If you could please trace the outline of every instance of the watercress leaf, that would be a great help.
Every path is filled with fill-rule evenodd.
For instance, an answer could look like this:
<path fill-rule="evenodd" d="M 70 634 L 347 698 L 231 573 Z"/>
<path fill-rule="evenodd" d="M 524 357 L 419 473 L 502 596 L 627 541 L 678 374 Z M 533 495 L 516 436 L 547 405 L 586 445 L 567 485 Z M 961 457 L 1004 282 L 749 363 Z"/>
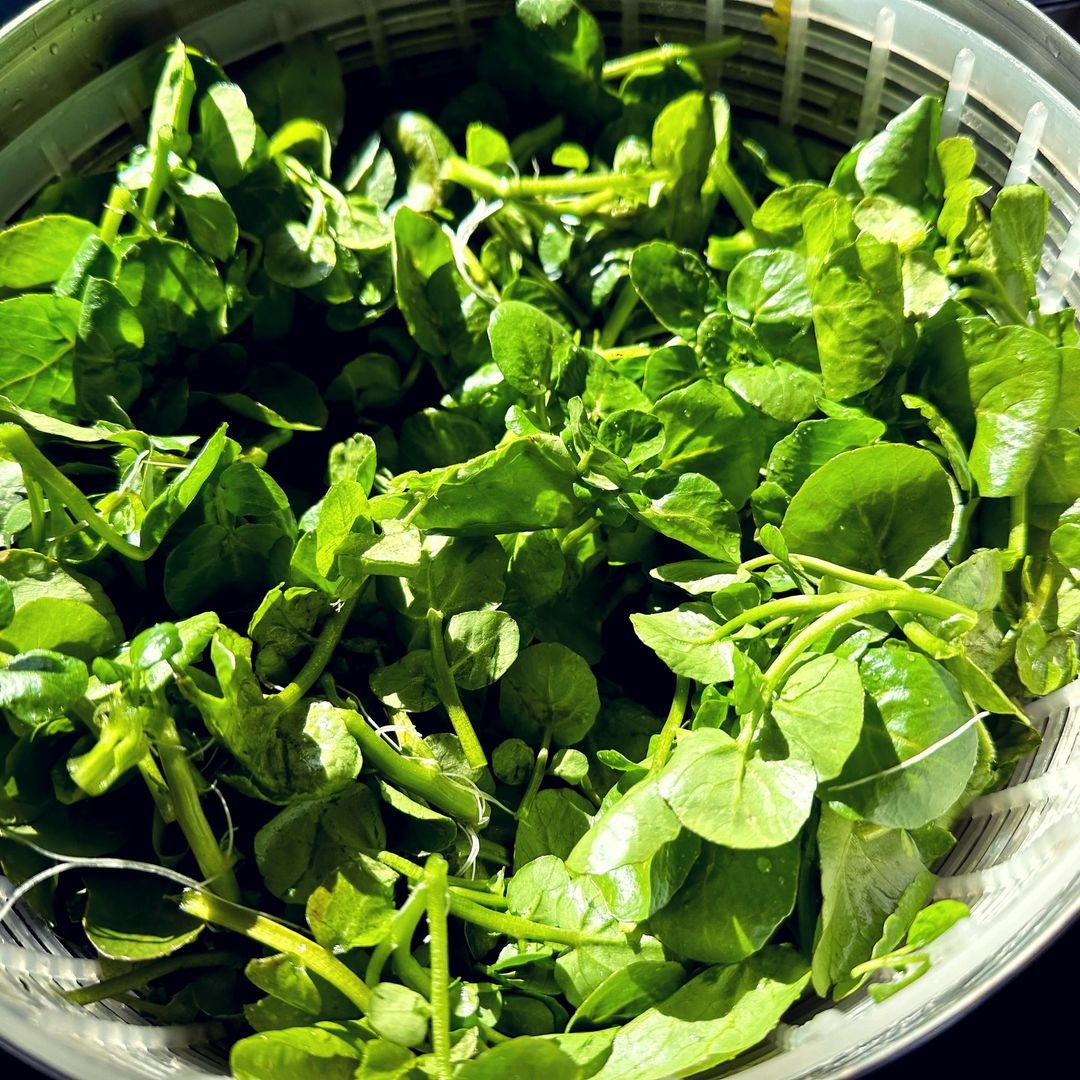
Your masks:
<path fill-rule="evenodd" d="M 1017 637 L 1015 658 L 1017 671 L 1025 687 L 1035 696 L 1045 695 L 1061 687 L 1075 677 L 1078 665 L 1075 647 L 1075 635 L 1069 629 L 1050 632 L 1037 621 L 1026 623 L 1021 629 Z"/>
<path fill-rule="evenodd" d="M 167 663 L 180 653 L 183 647 L 178 628 L 175 624 L 166 622 L 157 624 L 143 631 L 132 640 L 128 652 L 129 660 L 132 667 L 141 673 L 152 669 L 162 662 Z"/>
<path fill-rule="evenodd" d="M 180 212 L 188 234 L 194 246 L 219 261 L 226 261 L 235 253 L 238 236 L 237 216 L 215 183 L 196 173 L 183 169 L 174 169 L 171 175 L 168 189 Z"/>
<path fill-rule="evenodd" d="M 800 366 L 783 361 L 773 361 L 763 365 L 730 368 L 724 375 L 724 384 L 741 398 L 767 416 L 784 424 L 798 423 L 815 413 L 822 391 L 822 383 L 819 375 Z"/>
<path fill-rule="evenodd" d="M 159 879 L 142 874 L 121 871 L 86 875 L 87 898 L 83 924 L 87 937 L 101 956 L 116 960 L 141 961 L 170 955 L 191 942 L 203 931 L 205 924 L 183 913 L 170 897 L 171 887 Z"/>
<path fill-rule="evenodd" d="M 861 981 L 851 976 L 852 969 L 870 957 L 886 923 L 907 891 L 914 886 L 925 900 L 933 883 L 933 876 L 926 871 L 912 838 L 904 831 L 884 828 L 837 813 L 825 806 L 822 811 L 817 837 L 821 866 L 822 909 L 813 955 L 813 986 L 818 995 L 824 998 L 833 986 L 836 1000 L 853 991 Z"/>
<path fill-rule="evenodd" d="M 338 258 L 335 243 L 329 235 L 313 230 L 306 222 L 286 221 L 282 227 L 270 234 L 266 241 L 263 266 L 267 275 L 274 282 L 297 290 L 315 286 L 329 278 L 337 265 Z"/>
<path fill-rule="evenodd" d="M 77 337 L 80 308 L 78 302 L 70 298 L 43 294 L 27 294 L 0 301 L 0 391 L 16 405 L 63 418 L 74 418 L 75 394 L 72 357 Z"/>
<path fill-rule="evenodd" d="M 778 189 L 769 194 L 754 213 L 752 221 L 754 228 L 770 234 L 780 243 L 796 244 L 803 234 L 803 214 L 808 207 L 825 189 L 823 185 L 814 181 L 800 181 Z"/>
<path fill-rule="evenodd" d="M 0 552 L 0 577 L 8 583 L 15 606 L 14 616 L 0 632 L 0 647 L 11 653 L 48 650 L 79 658 L 89 665 L 96 657 L 107 653 L 124 638 L 123 628 L 111 602 L 99 584 L 91 578 L 74 573 L 47 556 L 26 549 L 10 549 Z"/>
<path fill-rule="evenodd" d="M 906 315 L 924 319 L 929 318 L 944 306 L 950 295 L 950 282 L 930 253 L 924 250 L 917 250 L 906 254 L 903 259 L 902 272 L 904 291 L 904 307 Z"/>
<path fill-rule="evenodd" d="M 662 451 L 665 439 L 663 424 L 650 413 L 637 409 L 627 408 L 610 412 L 602 421 L 597 430 L 597 439 L 600 444 L 623 459 L 631 470 L 637 469 Z"/>
<path fill-rule="evenodd" d="M 938 219 L 938 229 L 949 245 L 956 245 L 967 230 L 972 221 L 977 203 L 989 189 L 988 184 L 972 175 L 975 169 L 977 155 L 973 141 L 964 137 L 953 136 L 938 143 L 936 153 L 944 184 L 944 200 Z"/>
<path fill-rule="evenodd" d="M 933 564 L 948 549 L 953 534 L 956 509 L 952 484 L 935 456 L 930 452 L 901 444 L 883 443 L 838 454 L 810 475 L 792 499 L 783 520 L 782 531 L 791 552 L 813 555 L 869 572 L 883 570 L 894 576 L 912 575 Z"/>
<path fill-rule="evenodd" d="M 916 207 L 905 205 L 887 194 L 868 195 L 853 210 L 853 222 L 858 228 L 882 243 L 893 244 L 905 255 L 925 243 L 933 226 Z"/>
<path fill-rule="evenodd" d="M 351 861 L 335 868 L 310 894 L 306 902 L 305 917 L 316 939 L 320 944 L 338 954 L 360 947 L 377 945 L 387 935 L 395 911 L 393 886 L 398 877 L 397 873 L 369 856 L 360 854 Z"/>
<path fill-rule="evenodd" d="M 1080 498 L 1080 434 L 1063 428 L 1052 428 L 1048 432 L 1042 447 L 1042 453 L 1031 479 L 1029 494 L 1030 504 L 1035 507 L 1048 507 L 1054 515 Z"/>
<path fill-rule="evenodd" d="M 306 36 L 293 41 L 280 52 L 260 64 L 243 81 L 250 106 L 266 130 L 275 131 L 290 120 L 296 118 L 313 120 L 323 124 L 335 138 L 342 130 L 345 96 L 341 65 L 337 53 L 329 41 L 320 37 Z"/>
<path fill-rule="evenodd" d="M 630 1019 L 673 994 L 687 980 L 686 972 L 680 964 L 666 961 L 639 961 L 628 965 L 610 976 L 588 995 L 574 1015 L 573 1022 L 581 1020 L 597 1025 L 613 1021 Z"/>
<path fill-rule="evenodd" d="M 406 654 L 402 659 L 378 669 L 371 674 L 370 683 L 372 691 L 379 700 L 390 707 L 408 712 L 424 712 L 436 707 L 439 701 L 430 651 L 425 649 L 417 649 Z"/>
<path fill-rule="evenodd" d="M 810 814 L 817 778 L 812 765 L 794 758 L 770 760 L 751 755 L 726 733 L 715 729 L 698 729 L 684 735 L 671 759 L 658 776 L 660 793 L 684 826 L 709 841 L 740 850 L 778 847 L 795 837 Z"/>
<path fill-rule="evenodd" d="M 859 672 L 869 700 L 861 738 L 835 782 L 825 790 L 828 798 L 845 804 L 865 819 L 890 828 L 917 828 L 939 817 L 962 794 L 974 768 L 978 739 L 970 708 L 958 683 L 942 666 L 928 657 L 903 648 L 882 647 L 868 651 L 859 664 Z"/>
<path fill-rule="evenodd" d="M 349 1019 L 357 1016 L 357 1007 L 332 985 L 310 971 L 291 957 L 277 954 L 250 960 L 245 967 L 245 975 L 255 986 L 282 1002 L 307 1014 L 312 1019 Z"/>
<path fill-rule="evenodd" d="M 13 656 L 0 671 L 0 706 L 8 710 L 25 723 L 36 726 L 60 716 L 87 691 L 89 676 L 85 663 L 77 658 L 42 649 L 36 649 Z"/>
<path fill-rule="evenodd" d="M 267 889 L 275 896 L 289 903 L 304 903 L 319 884 L 334 870 L 356 856 L 356 851 L 377 851 L 386 846 L 386 835 L 376 798 L 366 786 L 356 784 L 335 796 L 299 802 L 282 810 L 258 830 L 254 842 L 255 859 Z"/>
<path fill-rule="evenodd" d="M 466 690 L 478 690 L 500 680 L 517 658 L 519 643 L 519 630 L 516 622 L 504 611 L 472 611 L 454 614 L 445 627 L 446 652 L 451 672 L 457 685 Z"/>
<path fill-rule="evenodd" d="M 0 289 L 29 289 L 51 284 L 62 278 L 86 241 L 96 233 L 96 228 L 91 222 L 66 214 L 53 214 L 18 222 L 0 232 Z"/>
<path fill-rule="evenodd" d="M 200 133 L 198 144 L 199 157 L 208 167 L 219 184 L 228 188 L 239 183 L 243 178 L 256 153 L 259 129 L 242 90 L 235 83 L 217 82 L 206 89 L 199 99 Z"/>
<path fill-rule="evenodd" d="M 528 813 L 521 818 L 515 837 L 513 856 L 515 872 L 531 861 L 546 855 L 552 855 L 565 860 L 569 858 L 577 843 L 588 831 L 592 821 L 593 807 L 580 794 L 565 788 L 547 788 L 538 792 L 530 804 Z"/>
<path fill-rule="evenodd" d="M 627 1023 L 615 1036 L 610 1057 L 596 1075 L 596 1080 L 661 1080 L 674 1076 L 687 1076 L 723 1063 L 760 1042 L 773 1029 L 786 1010 L 801 996 L 810 978 L 804 960 L 791 949 L 769 948 L 739 963 L 708 968 L 659 1004 Z"/>
<path fill-rule="evenodd" d="M 1020 310 L 1028 310 L 1035 301 L 1035 283 L 1041 264 L 1049 217 L 1049 197 L 1046 191 L 1032 184 L 1005 186 L 998 194 L 991 211 L 990 231 L 991 247 L 995 268 L 1008 296 Z"/>
<path fill-rule="evenodd" d="M 15 615 L 15 602 L 11 587 L 6 579 L 0 578 L 0 630 L 5 629 L 11 622 Z"/>
<path fill-rule="evenodd" d="M 650 918 L 647 928 L 677 955 L 706 963 L 734 963 L 754 953 L 766 944 L 794 906 L 799 877 L 801 842 L 797 839 L 772 849 L 736 851 L 706 843 L 686 880 L 670 902 Z"/>
<path fill-rule="evenodd" d="M 629 263 L 630 279 L 638 294 L 662 325 L 688 342 L 696 340 L 698 327 L 708 312 L 715 308 L 719 298 L 719 292 L 713 276 L 696 253 L 664 241 L 653 241 L 635 249 Z"/>
<path fill-rule="evenodd" d="M 437 209 L 444 200 L 444 182 L 441 175 L 442 163 L 455 154 L 451 142 L 438 126 L 426 116 L 418 112 L 406 111 L 392 115 L 384 126 L 388 144 L 398 159 L 398 175 L 404 176 L 406 187 L 403 203 L 414 211 L 423 212 Z"/>
<path fill-rule="evenodd" d="M 493 441 L 487 431 L 476 421 L 455 411 L 439 409 L 426 409 L 406 419 L 402 425 L 399 438 L 399 465 L 403 468 L 415 469 L 419 471 L 440 468 L 466 461 L 490 449 Z"/>
<path fill-rule="evenodd" d="M 583 1068 L 551 1042 L 538 1037 L 522 1036 L 492 1047 L 464 1066 L 459 1075 L 462 1080 L 505 1080 L 509 1077 L 524 1077 L 530 1075 L 542 1075 L 548 1080 L 579 1080 L 587 1075 Z"/>
<path fill-rule="evenodd" d="M 537 745 L 548 732 L 555 745 L 571 745 L 583 739 L 595 722 L 601 706 L 596 681 L 587 661 L 572 650 L 559 643 L 539 643 L 521 652 L 500 683 L 500 714 L 504 725 L 514 734 Z"/>
<path fill-rule="evenodd" d="M 766 479 L 779 485 L 789 496 L 793 496 L 811 474 L 840 453 L 876 442 L 885 434 L 885 425 L 873 418 L 865 418 L 808 420 L 798 424 L 794 431 L 774 444 L 766 466 Z"/>
<path fill-rule="evenodd" d="M 729 681 L 734 676 L 731 641 L 721 641 L 716 634 L 720 624 L 711 608 L 703 603 L 682 604 L 672 611 L 630 615 L 634 630 L 642 642 L 654 651 L 675 674 L 706 684 Z"/>
<path fill-rule="evenodd" d="M 836 655 L 826 654 L 807 660 L 794 669 L 784 682 L 773 703 L 772 716 L 786 738 L 792 754 L 810 761 L 814 766 L 820 780 L 829 780 L 840 774 L 849 756 L 858 744 L 863 722 L 863 690 L 858 667 L 853 661 Z"/>
<path fill-rule="evenodd" d="M 498 607 L 504 596 L 507 559 L 502 545 L 495 539 L 439 536 L 424 536 L 419 568 L 416 573 L 407 578 L 390 579 L 382 583 L 387 597 L 394 608 L 413 619 L 423 619 L 431 608 L 449 616 L 457 612 Z"/>
<path fill-rule="evenodd" d="M 962 489 L 966 492 L 972 491 L 972 479 L 966 450 L 956 430 L 935 405 L 918 395 L 905 394 L 901 397 L 905 406 L 920 413 L 931 431 L 939 442 L 955 478 Z"/>
<path fill-rule="evenodd" d="M 812 287 L 813 320 L 826 396 L 841 401 L 854 396 L 877 385 L 901 355 L 907 341 L 900 251 L 892 244 L 881 243 L 865 233 L 855 243 L 833 254 Z"/>
<path fill-rule="evenodd" d="M 765 435 L 759 414 L 724 388 L 708 381 L 700 380 L 668 394 L 655 403 L 655 415 L 664 425 L 667 437 L 659 468 L 672 474 L 699 473 L 717 484 L 724 496 L 735 509 L 742 508 L 756 484 L 765 450 Z"/>
<path fill-rule="evenodd" d="M 803 326 L 810 322 L 812 311 L 804 257 L 788 248 L 753 252 L 747 255 L 734 267 L 728 279 L 727 304 L 732 314 L 753 324 Z"/>
<path fill-rule="evenodd" d="M 229 1058 L 229 1068 L 235 1080 L 271 1080 L 287 1074 L 297 1080 L 353 1080 L 362 1053 L 357 1045 L 334 1032 L 317 1027 L 298 1027 L 259 1032 L 233 1043 Z"/>
<path fill-rule="evenodd" d="M 940 177 L 936 176 L 934 150 L 938 141 L 942 103 L 938 97 L 925 96 L 919 99 L 889 122 L 884 130 L 869 140 L 858 153 L 855 168 L 855 177 L 864 194 L 885 194 L 910 207 L 920 207 L 930 194 L 939 194 L 941 189 Z"/>
<path fill-rule="evenodd" d="M 701 375 L 699 360 L 693 349 L 687 346 L 678 345 L 663 347 L 653 351 L 646 362 L 642 386 L 644 391 L 650 399 L 654 401 L 675 390 L 681 389 L 698 380 Z"/>
<path fill-rule="evenodd" d="M 370 533 L 372 529 L 367 497 L 361 484 L 354 480 L 345 479 L 333 484 L 322 501 L 316 532 L 316 548 L 315 561 L 317 570 L 325 576 L 337 576 L 332 574 L 338 553 L 354 533 Z"/>
<path fill-rule="evenodd" d="M 523 394 L 534 395 L 545 392 L 566 363 L 573 345 L 571 336 L 564 326 L 534 306 L 519 301 L 509 300 L 501 303 L 492 311 L 488 328 L 492 357 L 508 383 Z"/>
<path fill-rule="evenodd" d="M 628 495 L 633 515 L 663 535 L 686 544 L 705 555 L 730 564 L 737 564 L 740 560 L 741 532 L 737 515 L 714 482 L 693 472 L 680 475 L 671 491 L 659 498 L 650 499 L 640 495 Z"/>
<path fill-rule="evenodd" d="M 421 530 L 462 535 L 480 535 L 565 527 L 575 523 L 583 508 L 574 490 L 576 472 L 572 459 L 560 439 L 540 434 L 509 439 L 493 450 L 460 465 L 421 474 L 407 474 L 400 482 L 423 506 L 412 520 Z"/>

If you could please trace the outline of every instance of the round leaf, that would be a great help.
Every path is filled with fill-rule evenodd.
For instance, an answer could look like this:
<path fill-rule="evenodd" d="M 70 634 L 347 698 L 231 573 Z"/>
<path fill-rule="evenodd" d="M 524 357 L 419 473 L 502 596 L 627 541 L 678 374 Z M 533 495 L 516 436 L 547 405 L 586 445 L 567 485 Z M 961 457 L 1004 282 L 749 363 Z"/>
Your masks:
<path fill-rule="evenodd" d="M 500 706 L 503 723 L 513 733 L 533 743 L 540 743 L 549 729 L 556 745 L 571 745 L 580 741 L 595 723 L 600 706 L 596 680 L 587 662 L 575 652 L 558 643 L 541 643 L 530 647 L 521 653 L 500 684 Z"/>
<path fill-rule="evenodd" d="M 517 623 L 504 611 L 469 611 L 456 614 L 450 618 L 445 631 L 447 657 L 453 677 L 458 686 L 467 690 L 478 690 L 501 679 L 518 656 L 519 634 Z"/>

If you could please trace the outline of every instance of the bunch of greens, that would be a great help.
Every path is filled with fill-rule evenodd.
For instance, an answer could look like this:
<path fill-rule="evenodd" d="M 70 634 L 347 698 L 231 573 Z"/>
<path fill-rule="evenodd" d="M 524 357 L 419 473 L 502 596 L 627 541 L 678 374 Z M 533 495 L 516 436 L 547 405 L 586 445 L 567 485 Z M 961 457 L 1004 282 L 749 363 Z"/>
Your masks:
<path fill-rule="evenodd" d="M 738 135 L 711 71 L 739 41 L 659 48 L 607 61 L 596 21 L 571 0 L 522 0 L 485 40 L 475 78 L 430 117 L 402 110 L 362 141 L 343 125 L 346 90 L 333 49 L 303 40 L 231 83 L 213 61 L 177 43 L 165 59 L 144 143 L 114 175 L 57 182 L 0 239 L 0 784 L 2 867 L 61 933 L 90 940 L 107 976 L 68 995 L 80 1003 L 118 997 L 159 1021 L 226 1020 L 235 1077 L 646 1079 L 694 1074 L 760 1043 L 797 1001 L 892 991 L 926 968 L 926 944 L 965 912 L 953 901 L 925 908 L 957 818 L 1036 742 L 1020 703 L 1074 678 L 1080 602 L 1080 356 L 1074 311 L 1042 314 L 1034 292 L 1048 216 L 1047 196 L 1031 184 L 1003 189 L 987 212 L 970 140 L 939 137 L 940 102 L 926 97 L 842 156 L 748 120 Z"/>

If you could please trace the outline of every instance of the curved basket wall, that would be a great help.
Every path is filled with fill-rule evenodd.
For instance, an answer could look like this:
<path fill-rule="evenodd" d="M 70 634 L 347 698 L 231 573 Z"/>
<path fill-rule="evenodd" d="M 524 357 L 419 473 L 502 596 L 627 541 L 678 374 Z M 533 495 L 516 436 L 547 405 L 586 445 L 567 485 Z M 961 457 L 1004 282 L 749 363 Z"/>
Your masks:
<path fill-rule="evenodd" d="M 871 133 L 921 93 L 947 91 L 945 128 L 975 138 L 981 172 L 996 186 L 1031 179 L 1048 190 L 1053 206 L 1040 283 L 1046 308 L 1080 303 L 1080 143 L 1080 48 L 1021 0 L 887 0 L 792 0 L 793 21 L 786 55 L 779 55 L 759 19 L 770 0 L 591 0 L 614 46 L 630 50 L 655 39 L 692 41 L 737 31 L 746 37 L 745 51 L 724 65 L 723 86 L 737 106 L 846 142 Z M 422 61 L 430 72 L 449 71 L 511 0 L 317 0 L 61 0 L 39 4 L 0 35 L 0 221 L 8 219 L 53 177 L 114 159 L 142 135 L 150 84 L 147 74 L 165 41 L 178 34 L 228 64 L 310 31 L 326 33 L 352 69 L 375 68 L 389 85 L 398 71 Z M 858 997 L 778 1030 L 740 1074 L 758 1080 L 853 1076 L 918 1040 L 963 1011 L 1046 944 L 1080 911 L 1080 696 L 1075 685 L 1031 706 L 1032 720 L 1044 730 L 1043 745 L 1017 769 L 1011 788 L 978 800 L 941 872 L 937 895 L 963 898 L 974 914 L 941 939 L 930 974 L 880 1006 Z M 69 1006 L 55 992 L 98 977 L 97 961 L 76 957 L 25 912 L 0 927 L 0 1039 L 56 1072 L 85 1080 L 219 1076 L 226 1072 L 214 1025 L 155 1028 L 123 1005 Z"/>

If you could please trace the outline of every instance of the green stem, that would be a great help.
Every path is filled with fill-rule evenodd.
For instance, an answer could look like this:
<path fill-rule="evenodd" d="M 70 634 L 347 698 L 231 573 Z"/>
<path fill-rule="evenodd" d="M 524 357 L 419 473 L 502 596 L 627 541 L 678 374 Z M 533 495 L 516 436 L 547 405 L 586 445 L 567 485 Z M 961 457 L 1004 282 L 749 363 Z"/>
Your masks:
<path fill-rule="evenodd" d="M 36 551 L 43 551 L 47 536 L 46 513 L 41 488 L 31 477 L 25 477 L 24 482 L 31 516 L 30 537 L 30 546 Z"/>
<path fill-rule="evenodd" d="M 599 336 L 599 346 L 603 349 L 612 348 L 618 340 L 627 322 L 637 306 L 639 299 L 638 294 L 631 280 L 627 278 L 623 283 L 615 303 Z"/>
<path fill-rule="evenodd" d="M 1027 554 L 1028 540 L 1028 497 L 1026 490 L 1010 498 L 1010 529 L 1008 541 L 1007 556 L 1009 561 L 1006 569 L 1010 569 L 1021 563 Z"/>
<path fill-rule="evenodd" d="M 974 300 L 989 312 L 998 309 L 997 321 L 1026 326 L 1028 321 L 1024 314 L 1007 297 L 985 289 L 969 286 L 958 290 L 955 295 L 955 299 L 962 301 L 967 300 Z"/>
<path fill-rule="evenodd" d="M 0 424 L 0 448 L 19 464 L 28 477 L 37 481 L 48 494 L 70 510 L 75 518 L 80 520 L 101 539 L 119 553 L 133 560 L 143 561 L 149 558 L 153 551 L 144 551 L 127 540 L 99 515 L 79 488 L 54 466 L 41 452 L 22 428 L 14 423 Z"/>
<path fill-rule="evenodd" d="M 801 571 L 822 576 L 826 576 L 870 589 L 879 590 L 913 589 L 909 584 L 901 580 L 883 575 L 861 572 L 824 560 L 800 554 L 791 554 L 788 560 Z M 771 566 L 780 562 L 776 556 L 766 554 L 742 563 L 738 569 L 753 571 Z"/>
<path fill-rule="evenodd" d="M 570 197 L 599 192 L 617 193 L 647 189 L 655 182 L 668 180 L 668 174 L 657 169 L 638 173 L 580 174 L 563 177 L 503 177 L 458 157 L 451 157 L 442 166 L 442 179 L 465 186 L 487 198 L 511 201 L 519 199 L 544 199 Z"/>
<path fill-rule="evenodd" d="M 678 675 L 669 712 L 659 736 L 653 756 L 650 772 L 657 773 L 664 767 L 671 752 L 677 732 L 683 723 L 692 684 L 686 677 Z"/>
<path fill-rule="evenodd" d="M 234 966 L 242 959 L 237 955 L 220 952 L 203 952 L 170 956 L 139 964 L 128 972 L 65 992 L 64 997 L 73 1004 L 86 1005 L 105 1000 L 117 998 L 129 992 L 145 988 L 150 982 L 178 971 L 204 967 Z"/>
<path fill-rule="evenodd" d="M 621 360 L 637 359 L 650 356 L 655 350 L 654 346 L 646 344 L 636 344 L 634 345 L 599 349 L 595 351 L 606 360 L 615 363 Z"/>
<path fill-rule="evenodd" d="M 448 879 L 451 894 L 455 894 L 487 906 L 505 909 L 507 905 L 506 897 L 489 892 L 483 883 L 463 878 L 451 876 Z M 417 864 L 398 854 L 387 851 L 375 852 L 375 857 L 385 865 L 397 871 L 414 883 L 423 884 L 425 871 Z"/>
<path fill-rule="evenodd" d="M 544 729 L 542 744 L 537 753 L 532 772 L 526 789 L 515 813 L 515 817 L 520 820 L 525 816 L 545 777 L 549 758 L 552 733 L 550 727 Z"/>
<path fill-rule="evenodd" d="M 415 958 L 407 946 L 403 947 L 399 946 L 394 951 L 392 955 L 392 962 L 395 973 L 402 983 L 423 997 L 428 998 L 431 992 L 431 978 L 429 973 Z"/>
<path fill-rule="evenodd" d="M 370 1008 L 371 994 L 367 984 L 327 950 L 315 942 L 264 915 L 205 892 L 186 889 L 179 900 L 181 910 L 193 917 L 234 931 L 287 956 L 309 971 L 329 982 L 365 1014 Z"/>
<path fill-rule="evenodd" d="M 547 942 L 574 947 L 593 945 L 626 945 L 626 939 L 620 936 L 597 934 L 543 925 L 508 913 L 493 911 L 452 893 L 449 898 L 449 912 L 456 917 L 512 939 Z"/>
<path fill-rule="evenodd" d="M 977 613 L 961 605 L 937 596 L 908 589 L 885 592 L 868 592 L 834 608 L 792 636 L 766 671 L 762 686 L 762 694 L 766 699 L 771 696 L 800 655 L 814 643 L 848 621 L 870 614 L 889 611 L 908 611 L 944 620 L 960 617 L 965 624 L 965 631 L 975 627 L 978 618 Z"/>
<path fill-rule="evenodd" d="M 452 1080 L 453 1073 L 450 1054 L 449 939 L 447 922 L 449 898 L 446 861 L 440 854 L 432 854 L 427 861 L 425 870 L 428 895 L 427 917 L 430 940 L 430 970 L 431 1040 L 434 1059 L 436 1080 Z"/>
<path fill-rule="evenodd" d="M 442 776 L 435 765 L 424 763 L 423 759 L 408 758 L 398 753 L 379 735 L 375 732 L 362 715 L 349 709 L 344 718 L 349 731 L 360 745 L 366 763 L 395 784 L 421 797 L 432 806 L 453 818 L 475 824 L 481 820 L 484 807 L 477 795 Z"/>
<path fill-rule="evenodd" d="M 971 288 L 963 289 L 956 296 L 961 299 L 972 298 L 989 307 L 998 307 L 1005 311 L 1013 322 L 1022 325 L 1028 325 L 1028 316 L 1016 306 L 1008 296 L 1005 287 L 997 273 L 987 266 L 975 261 L 959 261 L 950 265 L 947 272 L 950 277 L 975 277 L 981 279 L 989 289 Z"/>
<path fill-rule="evenodd" d="M 719 641 L 745 626 L 763 620 L 771 620 L 779 617 L 794 618 L 830 610 L 851 599 L 852 593 L 828 593 L 821 595 L 798 595 L 785 597 L 766 602 L 746 610 L 721 625 L 712 636 L 712 640 Z"/>
<path fill-rule="evenodd" d="M 117 239 L 120 226 L 128 211 L 129 205 L 129 193 L 122 185 L 114 184 L 110 190 L 99 226 L 99 234 L 102 240 L 107 246 L 111 246 Z"/>
<path fill-rule="evenodd" d="M 214 892 L 226 899 L 234 902 L 239 899 L 240 892 L 233 868 L 233 859 L 222 850 L 207 820 L 200 798 L 200 791 L 205 785 L 192 763 L 171 715 L 162 714 L 155 732 L 155 742 L 177 822 L 205 879 Z"/>
<path fill-rule="evenodd" d="M 327 619 L 308 659 L 294 679 L 269 700 L 277 702 L 284 710 L 296 706 L 322 674 L 333 654 L 356 605 L 359 593 L 343 600 L 338 611 Z"/>
<path fill-rule="evenodd" d="M 443 635 L 443 616 L 440 611 L 429 609 L 427 619 L 430 647 L 436 690 L 454 729 L 460 740 L 466 761 L 474 769 L 485 769 L 488 763 L 484 751 L 462 702 L 447 660 Z"/>
<path fill-rule="evenodd" d="M 713 166 L 713 178 L 717 187 L 728 203 L 745 230 L 753 230 L 753 219 L 757 207 L 749 192 L 726 160 Z"/>
<path fill-rule="evenodd" d="M 388 935 L 373 951 L 365 973 L 366 982 L 370 986 L 375 986 L 380 982 L 383 969 L 387 961 L 397 949 L 409 949 L 414 932 L 426 908 L 427 902 L 427 886 L 421 881 L 410 893 L 402 907 L 395 912 Z M 417 866 L 422 878 L 423 870 Z"/>
<path fill-rule="evenodd" d="M 560 538 L 560 548 L 564 553 L 568 553 L 581 541 L 598 530 L 601 523 L 599 518 L 591 517 L 568 532 Z"/>
<path fill-rule="evenodd" d="M 619 79 L 641 67 L 687 60 L 700 64 L 718 61 L 732 56 L 742 48 L 743 38 L 738 34 L 699 44 L 666 44 L 610 60 L 604 63 L 601 74 L 604 80 Z"/>

